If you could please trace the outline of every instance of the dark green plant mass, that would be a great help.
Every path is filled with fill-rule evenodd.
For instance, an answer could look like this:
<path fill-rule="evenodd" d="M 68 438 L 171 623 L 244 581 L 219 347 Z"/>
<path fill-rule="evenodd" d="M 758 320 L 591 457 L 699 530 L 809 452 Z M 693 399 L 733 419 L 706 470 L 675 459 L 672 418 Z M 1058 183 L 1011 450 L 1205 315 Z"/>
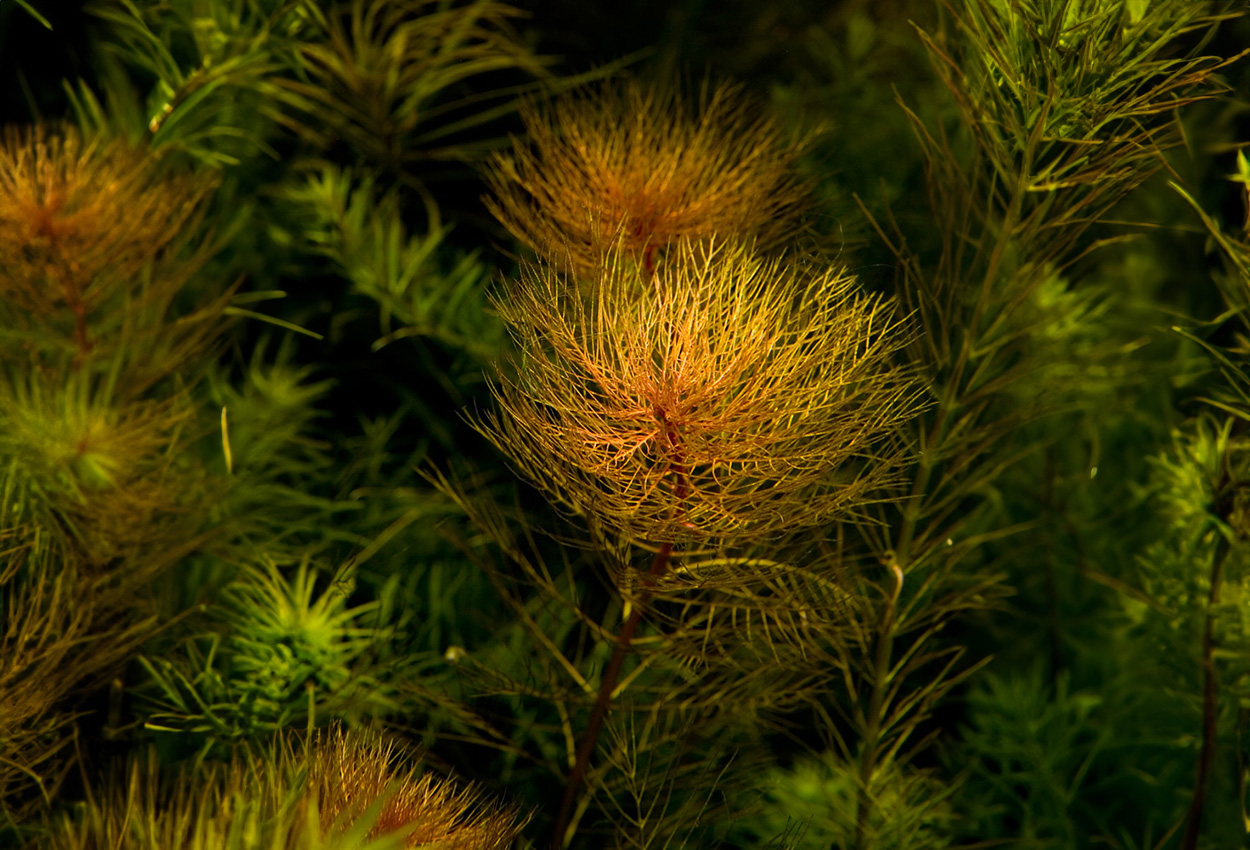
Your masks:
<path fill-rule="evenodd" d="M 1250 15 L 1241 0 L 870 0 L 633 4 L 472 0 L 25 0 L 1 4 L 0 253 L 0 846 L 34 850 L 280 850 L 693 848 L 1229 850 L 1250 836 L 1250 121 Z"/>

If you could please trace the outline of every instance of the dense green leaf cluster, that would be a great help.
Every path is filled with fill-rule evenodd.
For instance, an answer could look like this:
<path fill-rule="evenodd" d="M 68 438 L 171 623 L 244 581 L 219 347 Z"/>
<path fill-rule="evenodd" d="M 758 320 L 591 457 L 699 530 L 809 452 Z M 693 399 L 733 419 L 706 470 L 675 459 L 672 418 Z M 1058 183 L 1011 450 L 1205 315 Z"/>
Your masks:
<path fill-rule="evenodd" d="M 609 33 L 569 31 L 595 14 L 552 0 L 93 0 L 80 11 L 85 77 L 19 82 L 29 108 L 0 133 L 0 845 L 30 848 L 775 847 L 904 850 L 982 846 L 1200 850 L 1244 846 L 1250 820 L 1250 160 L 1245 152 L 1250 16 L 1232 0 L 882 0 L 673 3 Z M 5 51 L 15 44 L 68 20 L 55 3 L 21 0 L 0 9 Z M 646 36 L 643 54 L 593 50 Z"/>

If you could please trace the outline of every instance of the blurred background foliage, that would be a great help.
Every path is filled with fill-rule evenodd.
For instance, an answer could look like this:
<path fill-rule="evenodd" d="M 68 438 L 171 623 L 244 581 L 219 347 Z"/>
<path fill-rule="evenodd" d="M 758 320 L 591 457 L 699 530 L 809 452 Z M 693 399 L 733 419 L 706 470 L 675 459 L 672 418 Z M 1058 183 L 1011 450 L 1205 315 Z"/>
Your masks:
<path fill-rule="evenodd" d="M 1183 0 L 952 0 L 504 2 L 493 0 L 32 0 L 0 5 L 0 476 L 0 845 L 22 847 L 832 847 L 1227 848 L 1246 845 L 1250 821 L 1250 172 L 1249 21 L 1242 3 Z M 558 814 L 582 732 L 655 550 L 551 507 L 471 425 L 494 407 L 491 385 L 525 369 L 494 300 L 537 253 L 490 216 L 485 173 L 528 143 L 523 100 L 539 103 L 622 75 L 696 91 L 703 80 L 737 82 L 785 133 L 808 140 L 792 168 L 810 196 L 802 220 L 802 261 L 850 270 L 867 293 L 895 299 L 915 329 L 898 356 L 923 387 L 923 411 L 891 432 L 891 449 L 910 459 L 900 486 L 852 520 L 749 546 L 678 554 L 668 583 L 647 588 L 649 608 L 570 821 Z"/>

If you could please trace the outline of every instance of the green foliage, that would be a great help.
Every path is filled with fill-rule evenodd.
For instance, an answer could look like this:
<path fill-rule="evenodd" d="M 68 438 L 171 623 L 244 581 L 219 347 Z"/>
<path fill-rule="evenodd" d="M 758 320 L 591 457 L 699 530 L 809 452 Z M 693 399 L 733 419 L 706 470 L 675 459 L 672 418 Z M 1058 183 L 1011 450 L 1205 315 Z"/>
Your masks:
<path fill-rule="evenodd" d="M 440 98 L 466 79 L 517 68 L 541 76 L 544 64 L 519 42 L 509 26 L 521 11 L 505 3 L 482 0 L 457 5 L 443 0 L 352 0 L 323 10 L 319 3 L 303 2 L 299 9 L 316 27 L 318 36 L 297 46 L 291 67 L 295 78 L 281 81 L 278 99 L 291 109 L 285 123 L 322 150 L 342 140 L 366 163 L 385 171 L 407 175 L 414 160 L 458 158 L 470 156 L 477 145 L 458 136 L 513 109 L 508 89 L 474 94 L 466 99 Z"/>
<path fill-rule="evenodd" d="M 1040 664 L 1018 674 L 989 674 L 969 696 L 969 728 L 963 737 L 960 758 L 970 758 L 965 798 L 976 803 L 980 818 L 961 827 L 966 836 L 1014 834 L 1022 847 L 1071 847 L 1086 842 L 1089 836 L 1076 834 L 1074 811 L 1090 793 L 1090 769 L 1114 756 L 1107 749 L 1113 732 L 1098 716 L 1103 698 L 1092 692 L 1071 692 L 1067 675 L 1061 675 L 1052 694 Z"/>
<path fill-rule="evenodd" d="M 17 4 L 35 19 L 49 29 L 52 29 L 51 25 L 28 0 L 16 0 Z"/>
<path fill-rule="evenodd" d="M 331 260 L 356 292 L 378 302 L 383 337 L 374 342 L 374 350 L 405 337 L 428 336 L 485 362 L 504 348 L 502 327 L 484 324 L 485 294 L 491 271 L 476 253 L 451 254 L 444 243 L 450 228 L 434 223 L 426 234 L 409 235 L 404 225 L 399 198 L 393 190 L 379 197 L 372 178 L 354 180 L 350 172 L 327 168 L 285 196 L 306 215 L 301 235 L 315 252 Z"/>
<path fill-rule="evenodd" d="M 343 564 L 318 594 L 316 569 L 308 556 L 301 559 L 288 580 L 271 558 L 256 566 L 243 565 L 237 578 L 223 590 L 220 610 L 202 634 L 188 637 L 174 653 L 138 659 L 151 678 L 154 709 L 147 713 L 146 727 L 159 731 L 191 733 L 205 737 L 208 745 L 258 737 L 346 713 L 377 714 L 396 707 L 387 682 L 400 671 L 376 657 L 393 638 L 392 630 L 372 616 L 380 605 L 376 601 L 348 608 L 355 584 L 353 563 Z"/>
<path fill-rule="evenodd" d="M 635 78 L 582 88 L 625 62 L 562 78 L 540 52 L 566 23 L 500 0 L 95 0 L 85 41 L 90 81 L 65 81 L 68 121 L 6 132 L 0 150 L 0 842 L 65 850 L 96 848 L 668 847 L 929 848 L 996 846 L 1195 850 L 1244 844 L 1250 796 L 1250 165 L 1243 150 L 1246 16 L 1238 3 L 1179 0 L 907 0 L 707 4 L 677 0 L 646 22 L 660 48 Z M 399 759 L 419 739 L 440 774 L 469 774 L 533 820 Z M 681 85 L 675 57 L 710 63 L 702 89 Z"/>
<path fill-rule="evenodd" d="M 1213 73 L 1237 59 L 1174 54 L 1187 34 L 1212 27 L 1221 18 L 1202 3 L 1174 2 L 1128 3 L 1112 0 L 1065 2 L 1010 0 L 976 0 L 952 15 L 959 31 L 958 48 L 950 53 L 935 39 L 921 36 L 939 61 L 938 70 L 955 95 L 990 169 L 986 174 L 1002 187 L 987 195 L 1025 221 L 1036 208 L 1059 240 L 1066 227 L 1081 231 L 1085 222 L 1095 221 L 1124 193 L 1163 165 L 1156 153 L 1182 141 L 1176 124 L 1159 118 L 1218 91 L 1203 87 Z"/>
<path fill-rule="evenodd" d="M 287 41 L 307 26 L 303 4 L 232 0 L 228 3 L 208 3 L 192 0 L 156 5 L 135 3 L 130 0 L 106 0 L 92 5 L 89 11 L 110 24 L 115 38 L 108 50 L 127 65 L 144 71 L 158 82 L 143 102 L 144 125 L 124 127 L 132 135 L 143 133 L 154 148 L 172 148 L 209 167 L 231 166 L 259 153 L 277 156 L 269 144 L 273 123 L 267 107 L 272 101 L 271 78 L 282 67 Z M 112 122 L 89 88 L 81 87 L 77 101 L 80 118 L 108 125 Z"/>
<path fill-rule="evenodd" d="M 392 850 L 403 847 L 453 846 L 489 850 L 503 846 L 519 828 L 515 813 L 480 801 L 474 789 L 460 789 L 421 770 L 413 756 L 377 733 L 337 733 L 309 736 L 302 741 L 276 736 L 251 748 L 236 749 L 228 763 L 208 763 L 173 773 L 162 769 L 153 751 L 136 755 L 124 771 L 115 771 L 107 793 L 60 817 L 51 828 L 46 846 L 55 850 L 156 850 L 174 846 L 198 850 Z"/>
<path fill-rule="evenodd" d="M 854 840 L 860 787 L 857 767 L 827 753 L 817 757 L 805 757 L 788 768 L 774 768 L 760 784 L 764 797 L 761 802 L 762 814 L 739 821 L 737 828 L 750 836 L 753 846 L 761 846 L 771 839 L 794 833 L 784 844 L 797 850 L 848 846 Z M 869 827 L 874 845 L 889 850 L 915 850 L 950 847 L 955 818 L 949 802 L 950 791 L 932 776 L 892 766 L 879 771 L 868 794 L 875 800 L 874 821 Z"/>
<path fill-rule="evenodd" d="M 305 547 L 323 545 L 338 538 L 357 542 L 360 536 L 336 531 L 333 520 L 357 507 L 337 497 L 330 480 L 330 444 L 318 437 L 315 425 L 325 414 L 319 407 L 333 384 L 330 380 L 311 381 L 313 368 L 293 364 L 294 350 L 288 338 L 270 355 L 268 337 L 262 337 L 253 350 L 249 363 L 230 369 L 215 367 L 206 372 L 210 409 L 218 412 L 218 427 L 202 442 L 207 464 L 226 480 L 220 496 L 211 509 L 214 522 L 230 525 L 233 541 L 229 549 L 242 558 L 256 551 L 297 553 Z"/>

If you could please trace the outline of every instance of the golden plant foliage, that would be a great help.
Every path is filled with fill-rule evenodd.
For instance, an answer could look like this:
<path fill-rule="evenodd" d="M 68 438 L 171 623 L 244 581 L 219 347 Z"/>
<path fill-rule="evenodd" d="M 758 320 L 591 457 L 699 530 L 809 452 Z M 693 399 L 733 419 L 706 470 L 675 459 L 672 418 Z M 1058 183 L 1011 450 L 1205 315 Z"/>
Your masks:
<path fill-rule="evenodd" d="M 0 326 L 22 341 L 0 373 L 0 454 L 15 516 L 47 531 L 56 528 L 89 559 L 101 565 L 141 544 L 154 545 L 168 536 L 160 521 L 184 511 L 203 477 L 193 464 L 179 464 L 177 451 L 198 425 L 186 387 L 171 397 L 156 397 L 153 386 L 207 353 L 223 331 L 233 286 L 189 312 L 176 303 L 215 248 L 200 220 L 215 182 L 210 176 L 170 173 L 161 158 L 120 138 L 85 137 L 73 127 L 10 128 L 0 139 Z"/>
<path fill-rule="evenodd" d="M 372 837 L 401 832 L 405 835 L 403 847 L 436 847 L 451 850 L 497 850 L 511 845 L 524 824 L 515 811 L 486 804 L 472 786 L 460 787 L 411 766 L 403 767 L 412 754 L 396 740 L 365 732 L 348 734 L 339 729 L 331 733 L 318 733 L 309 760 L 309 773 L 324 826 L 353 821 L 371 804 L 383 799 L 382 809 L 368 835 Z"/>
<path fill-rule="evenodd" d="M 651 266 L 657 252 L 678 238 L 699 239 L 728 234 L 755 238 L 762 251 L 784 242 L 800 232 L 798 215 L 806 205 L 807 189 L 791 168 L 806 146 L 800 139 L 786 139 L 782 130 L 733 86 L 704 87 L 694 111 L 676 90 L 630 83 L 604 84 L 599 90 L 557 99 L 546 112 L 531 102 L 522 108 L 530 144 L 515 140 L 513 156 L 496 155 L 486 178 L 495 196 L 484 199 L 489 209 L 518 240 L 547 260 L 560 263 L 581 274 L 592 273 L 617 242 Z"/>
<path fill-rule="evenodd" d="M 907 339 L 888 302 L 859 293 L 855 279 L 840 268 L 817 270 L 761 256 L 747 243 L 679 241 L 673 259 L 651 274 L 630 259 L 628 244 L 605 259 L 592 292 L 583 296 L 563 272 L 544 266 L 526 268 L 517 287 L 497 303 L 522 352 L 516 378 L 505 378 L 494 388 L 501 410 L 476 426 L 515 462 L 521 472 L 558 501 L 617 533 L 653 543 L 710 542 L 773 534 L 852 514 L 893 478 L 902 456 L 886 439 L 921 406 L 917 385 L 891 357 Z"/>
<path fill-rule="evenodd" d="M 102 565 L 141 546 L 167 543 L 171 530 L 165 521 L 181 514 L 183 533 L 194 518 L 184 515 L 198 497 L 211 502 L 213 494 L 202 490 L 210 484 L 193 464 L 178 464 L 176 452 L 181 434 L 195 427 L 194 412 L 185 396 L 159 400 L 118 403 L 95 380 L 80 373 L 58 374 L 50 370 L 37 376 L 12 376 L 0 370 L 0 456 L 8 465 L 0 477 L 24 520 L 59 534 L 54 544 L 77 553 L 88 561 Z"/>
<path fill-rule="evenodd" d="M 213 184 L 200 177 L 158 177 L 150 154 L 119 140 L 84 139 L 75 128 L 10 128 L 0 144 L 0 299 L 46 324 L 57 315 L 71 320 L 79 351 L 90 350 L 86 321 L 111 295 L 135 288 L 135 277 L 191 225 Z"/>
<path fill-rule="evenodd" d="M 119 576 L 97 576 L 49 542 L 49 537 L 27 527 L 6 526 L 0 533 L 0 822 L 21 822 L 53 795 L 73 760 L 66 750 L 73 741 L 73 715 L 64 709 L 64 699 L 72 692 L 97 685 L 120 670 L 141 644 L 159 629 L 155 615 L 138 613 L 139 590 L 171 562 L 185 555 L 187 547 L 175 547 L 148 562 L 129 562 Z"/>
<path fill-rule="evenodd" d="M 171 776 L 163 772 L 155 748 L 131 760 L 124 775 L 114 774 L 99 797 L 93 797 L 75 812 L 62 813 L 52 819 L 45 846 L 53 850 L 371 850 L 434 848 L 441 850 L 499 850 L 511 845 L 525 823 L 515 811 L 487 804 L 477 791 L 423 772 L 405 748 L 372 732 L 320 731 L 299 743 L 279 736 L 268 746 L 236 749 L 229 763 L 193 762 Z"/>

